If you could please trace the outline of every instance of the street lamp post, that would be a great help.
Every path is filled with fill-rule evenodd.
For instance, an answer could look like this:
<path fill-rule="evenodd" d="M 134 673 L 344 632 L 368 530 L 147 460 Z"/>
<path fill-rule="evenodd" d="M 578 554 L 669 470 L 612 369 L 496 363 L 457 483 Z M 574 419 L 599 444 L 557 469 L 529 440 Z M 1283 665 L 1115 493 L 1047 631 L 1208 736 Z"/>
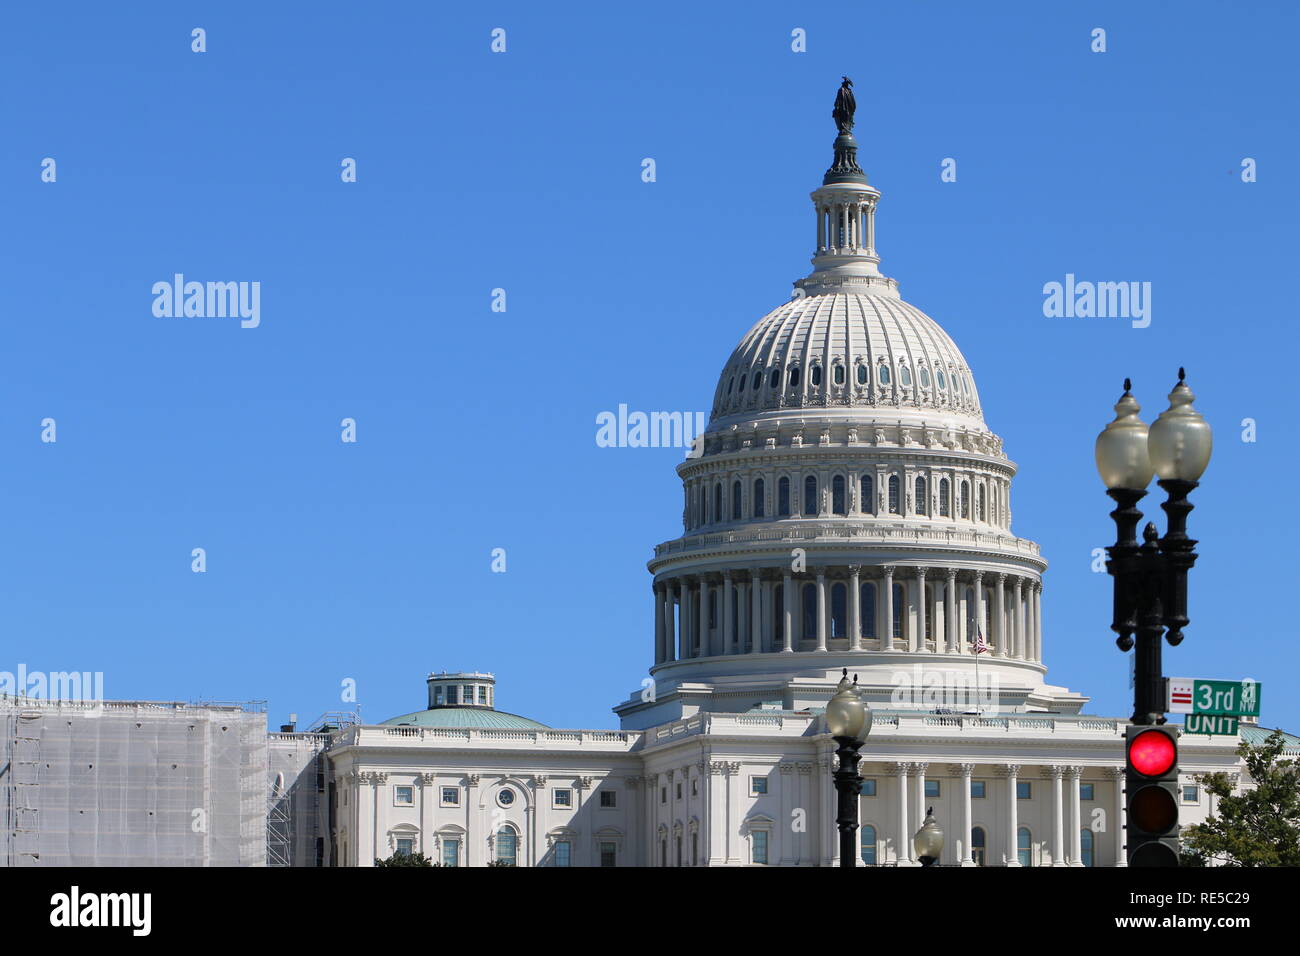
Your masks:
<path fill-rule="evenodd" d="M 1117 417 L 1098 435 L 1095 452 L 1098 471 L 1117 507 L 1111 514 L 1117 529 L 1117 542 L 1108 549 L 1107 571 L 1115 578 L 1112 629 L 1118 634 L 1116 644 L 1125 653 L 1136 645 L 1133 724 L 1165 724 L 1165 700 L 1161 659 L 1162 635 L 1173 645 L 1180 643 L 1187 623 L 1187 573 L 1196 561 L 1195 541 L 1186 535 L 1187 516 L 1194 506 L 1187 500 L 1208 465 L 1212 449 L 1211 427 L 1192 406 L 1193 396 L 1180 367 L 1178 382 L 1169 396 L 1170 406 L 1149 429 L 1138 417 L 1140 407 L 1131 394 L 1131 382 L 1125 379 L 1123 395 L 1114 407 Z M 1154 473 L 1160 476 L 1158 484 L 1169 496 L 1162 506 L 1167 516 L 1168 531 L 1161 539 L 1153 522 L 1146 525 L 1139 545 L 1135 531 L 1143 515 L 1137 508 Z"/>
<path fill-rule="evenodd" d="M 933 816 L 933 807 L 930 807 L 921 827 L 914 836 L 913 844 L 917 858 L 924 868 L 937 864 L 941 856 L 944 843 L 944 833 Z"/>
<path fill-rule="evenodd" d="M 846 667 L 834 694 L 827 706 L 825 715 L 828 730 L 837 745 L 838 768 L 832 773 L 838 796 L 837 824 L 840 841 L 840 864 L 843 868 L 856 866 L 856 832 L 858 828 L 858 797 L 861 790 L 862 779 L 857 770 L 860 758 L 859 751 L 870 731 L 872 720 L 871 713 L 859 695 L 855 678 L 850 684 Z"/>

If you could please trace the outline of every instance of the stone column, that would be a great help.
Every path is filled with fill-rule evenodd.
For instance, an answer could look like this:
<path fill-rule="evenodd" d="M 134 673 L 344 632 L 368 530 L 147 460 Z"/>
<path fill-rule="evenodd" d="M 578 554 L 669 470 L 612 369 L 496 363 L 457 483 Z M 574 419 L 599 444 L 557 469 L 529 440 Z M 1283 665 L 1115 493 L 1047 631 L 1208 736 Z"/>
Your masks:
<path fill-rule="evenodd" d="M 849 566 L 850 576 L 849 580 L 848 609 L 849 648 L 855 651 L 861 649 L 860 634 L 861 630 L 860 587 L 860 566 Z"/>
<path fill-rule="evenodd" d="M 1083 867 L 1081 833 L 1083 825 L 1081 818 L 1081 794 L 1080 789 L 1082 768 L 1078 766 L 1066 767 L 1066 778 L 1069 783 L 1070 813 L 1069 820 L 1070 826 L 1068 860 L 1070 866 Z M 1093 850 L 1095 859 L 1096 849 L 1094 840 Z"/>
<path fill-rule="evenodd" d="M 722 606 L 722 624 L 723 630 L 722 641 L 723 653 L 729 655 L 737 652 L 733 647 L 733 627 L 732 614 L 733 592 L 734 587 L 731 572 L 724 572 L 723 579 Z"/>
<path fill-rule="evenodd" d="M 992 637 L 988 633 L 984 633 L 985 623 L 984 599 L 982 581 L 983 571 L 974 571 L 973 576 L 973 589 L 975 600 L 974 616 L 975 628 L 975 633 L 968 635 L 968 639 L 971 643 L 973 652 L 975 642 L 978 634 L 983 633 L 986 643 Z"/>
<path fill-rule="evenodd" d="M 894 651 L 893 626 L 894 619 L 893 598 L 893 575 L 895 570 L 895 566 L 883 566 L 882 570 L 884 574 L 884 600 L 878 603 L 884 607 L 884 627 L 881 631 L 881 648 L 890 651 Z"/>
<path fill-rule="evenodd" d="M 956 608 L 956 584 L 957 570 L 949 567 L 946 571 L 945 590 L 945 610 L 944 627 L 945 645 L 948 653 L 957 653 L 960 649 L 960 634 Z"/>
<path fill-rule="evenodd" d="M 655 625 L 655 664 L 662 663 L 665 659 L 665 641 L 664 636 L 665 630 L 664 626 L 665 620 L 663 602 L 661 596 L 661 587 L 657 582 L 652 589 L 654 603 Z"/>
<path fill-rule="evenodd" d="M 908 829 L 908 802 L 907 785 L 909 764 L 900 762 L 891 765 L 890 772 L 898 781 L 897 795 L 898 799 L 898 828 L 896 840 L 896 860 L 898 865 L 912 865 L 911 835 Z"/>
<path fill-rule="evenodd" d="M 1107 767 L 1106 774 L 1113 784 L 1114 809 L 1108 820 L 1109 827 L 1114 839 L 1115 866 L 1127 867 L 1125 840 L 1126 809 L 1125 800 L 1125 767 Z"/>
<path fill-rule="evenodd" d="M 1039 580 L 1034 586 L 1034 622 L 1033 626 L 1034 636 L 1034 645 L 1033 660 L 1042 662 L 1042 633 L 1041 600 L 1042 584 Z"/>
<path fill-rule="evenodd" d="M 375 831 L 373 825 L 366 825 L 377 818 L 377 808 L 375 804 L 375 789 L 369 772 L 360 772 L 353 777 L 357 782 L 354 798 L 358 804 L 357 821 L 354 838 L 356 865 L 360 867 L 372 867 L 379 850 L 375 845 Z"/>
<path fill-rule="evenodd" d="M 910 641 L 910 646 L 913 651 L 923 651 L 927 649 L 926 639 L 927 605 L 925 590 L 927 568 L 919 566 L 916 570 L 917 602 L 917 611 L 915 632 Z"/>
<path fill-rule="evenodd" d="M 825 573 L 825 567 L 818 567 L 816 571 L 816 634 L 817 642 L 816 651 L 823 652 L 827 650 L 826 620 L 827 614 L 827 599 Z"/>
<path fill-rule="evenodd" d="M 435 862 L 440 862 L 434 843 L 435 834 L 434 813 L 437 798 L 436 775 L 430 771 L 419 774 L 420 810 L 421 829 L 420 838 L 420 851 Z"/>
<path fill-rule="evenodd" d="M 962 788 L 962 827 L 960 835 L 961 845 L 960 865 L 964 867 L 976 866 L 973 858 L 972 835 L 973 826 L 972 807 L 972 778 L 975 764 L 953 764 L 951 768 L 953 774 L 960 777 Z"/>
<path fill-rule="evenodd" d="M 689 657 L 689 645 L 688 636 L 690 628 L 689 623 L 690 612 L 689 591 L 688 581 L 684 577 L 677 580 L 678 601 L 678 611 L 677 638 L 678 642 L 676 660 L 683 660 Z"/>
<path fill-rule="evenodd" d="M 1006 622 L 1004 589 L 1007 575 L 1003 573 L 997 573 L 995 578 L 996 586 L 994 593 L 993 626 L 995 633 L 993 656 L 1000 658 L 1008 656 L 1006 652 Z"/>
<path fill-rule="evenodd" d="M 1044 778 L 1051 779 L 1053 788 L 1052 803 L 1052 840 L 1051 847 L 1052 861 L 1051 866 L 1057 867 L 1066 865 L 1063 837 L 1064 833 L 1063 808 L 1063 793 L 1062 782 L 1064 771 L 1063 767 L 1054 765 L 1043 769 L 1042 774 Z"/>
<path fill-rule="evenodd" d="M 1002 772 L 1007 780 L 1008 805 L 1006 845 L 1007 849 L 1007 865 L 1013 867 L 1019 867 L 1018 850 L 1018 821 L 1017 788 L 1020 766 L 1012 764 L 1003 767 Z"/>
<path fill-rule="evenodd" d="M 1015 631 L 1012 654 L 1016 659 L 1025 659 L 1025 616 L 1023 612 L 1023 587 L 1024 579 L 1016 576 L 1014 588 L 1014 605 L 1013 622 Z"/>
<path fill-rule="evenodd" d="M 762 652 L 762 608 L 761 604 L 762 596 L 759 570 L 753 569 L 750 576 L 750 618 L 749 623 L 751 638 L 751 653 L 757 654 Z"/>
<path fill-rule="evenodd" d="M 698 580 L 698 601 L 697 618 L 698 630 L 693 643 L 693 656 L 698 657 L 707 656 L 708 627 L 707 608 L 707 595 L 708 585 L 704 575 L 699 575 Z"/>
<path fill-rule="evenodd" d="M 783 607 L 782 611 L 783 639 L 782 653 L 792 652 L 792 641 L 793 613 L 792 609 L 794 592 L 792 574 L 787 570 L 783 575 Z"/>
<path fill-rule="evenodd" d="M 915 784 L 914 788 L 915 798 L 915 818 L 918 828 L 926 817 L 926 798 L 925 791 L 926 775 L 928 768 L 928 762 L 918 762 L 912 764 L 912 769 L 915 776 Z M 909 833 L 908 838 L 910 843 L 911 836 Z"/>

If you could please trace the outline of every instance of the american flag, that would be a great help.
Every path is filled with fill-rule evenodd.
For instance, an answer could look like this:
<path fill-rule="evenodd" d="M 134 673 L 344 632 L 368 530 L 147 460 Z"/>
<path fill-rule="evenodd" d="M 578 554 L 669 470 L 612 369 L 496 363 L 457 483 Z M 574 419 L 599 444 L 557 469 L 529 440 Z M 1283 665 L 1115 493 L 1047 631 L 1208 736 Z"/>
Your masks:
<path fill-rule="evenodd" d="M 989 648 L 981 632 L 978 628 L 974 648 L 974 654 L 977 655 L 988 652 Z"/>

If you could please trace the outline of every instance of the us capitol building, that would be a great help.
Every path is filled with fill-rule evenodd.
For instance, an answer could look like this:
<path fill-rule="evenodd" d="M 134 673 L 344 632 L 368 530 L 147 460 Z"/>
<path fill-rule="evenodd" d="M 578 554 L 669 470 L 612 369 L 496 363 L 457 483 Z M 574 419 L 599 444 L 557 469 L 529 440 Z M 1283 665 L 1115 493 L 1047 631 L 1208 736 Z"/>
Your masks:
<path fill-rule="evenodd" d="M 428 708 L 375 726 L 350 726 L 322 740 L 338 793 L 329 824 L 331 862 L 352 867 L 407 849 L 451 865 L 670 866 L 832 866 L 837 858 L 831 743 L 821 714 L 844 668 L 856 674 L 875 717 L 861 767 L 861 862 L 912 867 L 912 837 L 930 805 L 947 836 L 941 863 L 965 866 L 1123 866 L 1123 719 L 1083 715 L 1088 697 L 1046 681 L 1042 604 L 1045 562 L 1037 544 L 1012 532 L 1013 463 L 983 417 L 975 377 L 956 343 L 936 321 L 900 297 L 898 281 L 881 273 L 874 219 L 880 195 L 857 163 L 848 83 L 837 101 L 834 163 L 811 195 L 815 238 L 811 273 L 794 283 L 794 295 L 751 327 L 722 366 L 702 447 L 676 468 L 683 487 L 682 534 L 656 546 L 651 562 L 654 626 L 651 677 L 615 708 L 621 730 L 554 730 L 495 709 L 495 683 L 487 674 L 431 675 Z M 1240 772 L 1235 737 L 1183 737 L 1183 823 L 1197 822 L 1212 810 L 1192 774 L 1217 770 Z"/>

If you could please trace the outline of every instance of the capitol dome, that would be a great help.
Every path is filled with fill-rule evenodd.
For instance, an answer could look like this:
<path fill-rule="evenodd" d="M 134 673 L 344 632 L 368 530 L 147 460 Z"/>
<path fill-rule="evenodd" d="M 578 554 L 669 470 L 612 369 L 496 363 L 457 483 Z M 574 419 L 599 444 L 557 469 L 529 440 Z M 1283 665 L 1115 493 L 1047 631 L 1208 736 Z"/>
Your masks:
<path fill-rule="evenodd" d="M 971 427 L 983 427 L 977 392 L 968 364 L 949 335 L 923 311 L 882 290 L 874 293 L 840 292 L 798 296 L 765 316 L 746 334 L 726 364 L 715 392 L 712 421 L 723 422 L 761 412 L 788 414 L 793 410 L 877 408 L 888 411 L 890 418 L 922 422 L 929 411 L 965 419 Z"/>

